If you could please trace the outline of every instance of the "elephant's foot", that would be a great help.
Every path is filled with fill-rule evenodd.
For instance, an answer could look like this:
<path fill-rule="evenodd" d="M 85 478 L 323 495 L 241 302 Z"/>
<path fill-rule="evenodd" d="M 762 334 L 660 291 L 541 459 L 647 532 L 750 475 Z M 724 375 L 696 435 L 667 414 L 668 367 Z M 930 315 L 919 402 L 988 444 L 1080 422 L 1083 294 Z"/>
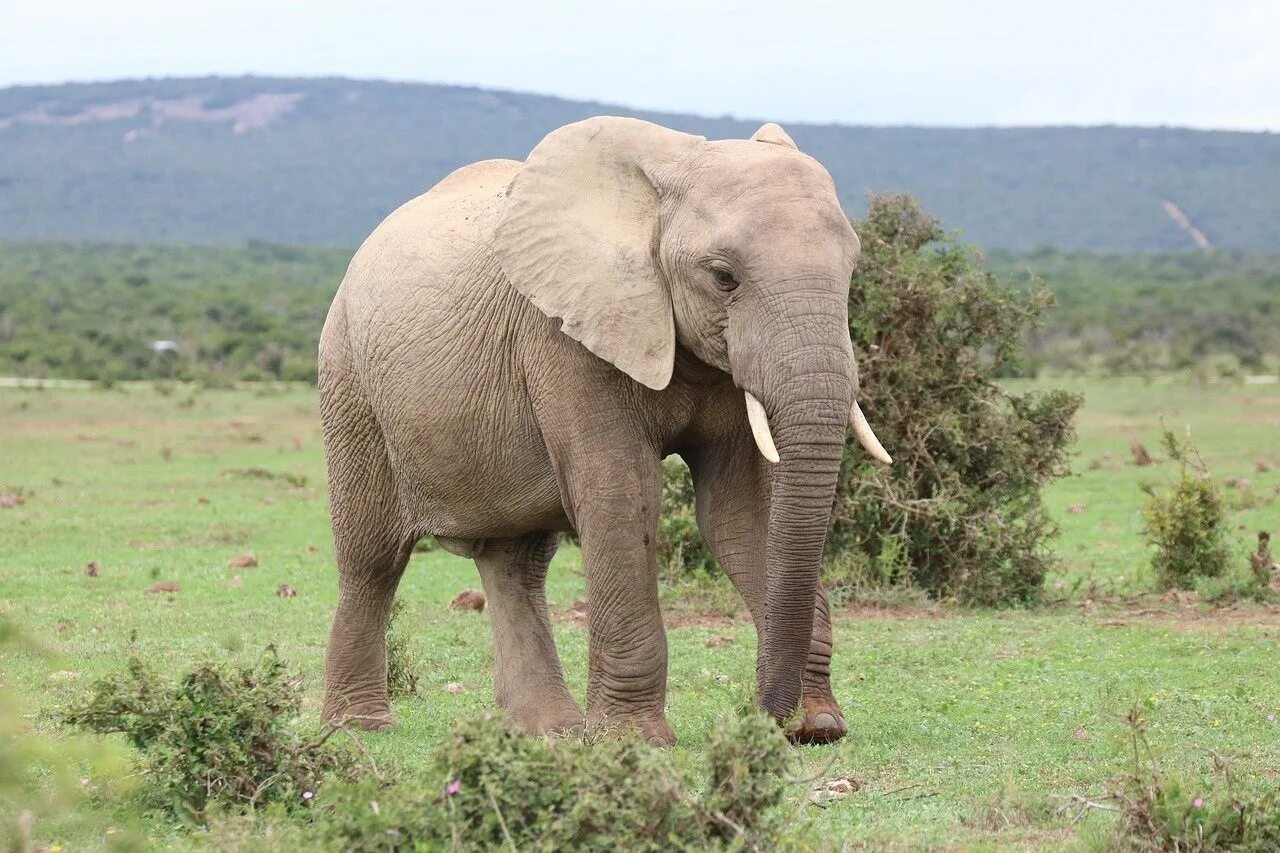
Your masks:
<path fill-rule="evenodd" d="M 660 747 L 672 747 L 676 742 L 676 736 L 673 729 L 662 714 L 655 715 L 649 712 L 632 714 L 616 712 L 607 716 L 589 715 L 589 728 L 601 730 L 637 730 L 648 744 Z"/>
<path fill-rule="evenodd" d="M 528 704 L 520 706 L 505 707 L 504 711 L 516 726 L 527 733 L 535 735 L 568 735 L 582 732 L 584 722 L 584 715 L 575 704 L 547 703 L 545 704 Z"/>
<path fill-rule="evenodd" d="M 397 721 L 387 702 L 353 702 L 331 699 L 326 700 L 322 712 L 322 718 L 328 725 L 338 725 L 370 731 L 377 731 L 389 729 L 395 726 Z"/>
<path fill-rule="evenodd" d="M 805 744 L 828 744 L 843 738 L 847 732 L 845 720 L 837 702 L 831 696 L 805 696 L 802 703 L 803 717 L 799 726 L 786 732 L 792 743 Z"/>

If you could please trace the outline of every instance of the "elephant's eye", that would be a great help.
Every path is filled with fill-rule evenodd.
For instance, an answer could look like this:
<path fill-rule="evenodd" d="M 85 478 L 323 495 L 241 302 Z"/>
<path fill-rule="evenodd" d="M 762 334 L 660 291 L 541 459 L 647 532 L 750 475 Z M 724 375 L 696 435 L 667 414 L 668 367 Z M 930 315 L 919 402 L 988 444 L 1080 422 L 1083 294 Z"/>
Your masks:
<path fill-rule="evenodd" d="M 718 286 L 727 291 L 732 291 L 738 286 L 738 282 L 731 271 L 727 268 L 716 266 L 711 269 L 712 274 Z"/>

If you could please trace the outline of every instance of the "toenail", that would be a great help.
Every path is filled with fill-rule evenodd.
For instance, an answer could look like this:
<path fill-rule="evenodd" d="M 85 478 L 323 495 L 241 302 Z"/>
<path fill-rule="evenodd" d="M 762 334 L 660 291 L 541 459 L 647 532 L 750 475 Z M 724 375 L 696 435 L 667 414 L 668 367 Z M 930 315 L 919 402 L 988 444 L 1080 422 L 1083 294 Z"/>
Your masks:
<path fill-rule="evenodd" d="M 815 718 L 814 723 L 817 728 L 828 729 L 833 729 L 837 727 L 836 719 L 830 714 L 825 712 L 818 714 Z"/>

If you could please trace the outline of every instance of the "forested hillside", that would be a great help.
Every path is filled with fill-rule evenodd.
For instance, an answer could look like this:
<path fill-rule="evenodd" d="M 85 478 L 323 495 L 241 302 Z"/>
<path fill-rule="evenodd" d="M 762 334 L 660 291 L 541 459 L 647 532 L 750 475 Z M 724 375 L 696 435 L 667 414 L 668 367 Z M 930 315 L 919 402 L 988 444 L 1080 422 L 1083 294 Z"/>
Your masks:
<path fill-rule="evenodd" d="M 314 379 L 317 339 L 330 301 L 349 260 L 350 250 L 252 245 L 241 247 L 118 246 L 72 244 L 0 244 L 0 375 L 106 379 L 183 378 L 214 382 L 259 378 Z M 1043 368 L 1121 373 L 1202 367 L 1209 359 L 1241 371 L 1280 371 L 1279 258 L 1221 253 L 1105 257 L 1042 252 L 1031 255 L 994 255 L 987 264 L 1014 287 L 1029 287 L 1033 270 L 1058 294 L 1059 306 L 1048 312 L 1046 326 L 1031 343 L 1029 372 Z M 152 348 L 156 341 L 173 341 L 176 351 Z"/>
<path fill-rule="evenodd" d="M 523 157 L 547 131 L 594 114 L 630 114 L 715 138 L 748 136 L 760 122 L 641 112 L 615 106 L 472 88 L 330 79 L 207 78 L 8 88 L 0 91 L 0 241 L 89 239 L 114 241 L 225 244 L 254 239 L 293 244 L 355 245 L 389 211 L 461 164 L 489 157 Z M 868 191 L 907 190 L 968 240 L 990 249 L 1027 251 L 1043 246 L 1086 251 L 1178 251 L 1206 244 L 1233 250 L 1280 251 L 1280 135 L 1109 127 L 992 129 L 880 128 L 787 124 L 795 140 L 830 168 L 850 215 L 861 216 Z"/>

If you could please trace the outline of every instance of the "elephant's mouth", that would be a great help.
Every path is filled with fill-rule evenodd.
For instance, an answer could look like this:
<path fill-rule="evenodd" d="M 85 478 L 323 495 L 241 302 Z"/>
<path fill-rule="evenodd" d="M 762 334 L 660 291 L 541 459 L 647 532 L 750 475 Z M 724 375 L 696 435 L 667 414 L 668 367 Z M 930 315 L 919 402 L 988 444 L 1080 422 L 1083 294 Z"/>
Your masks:
<path fill-rule="evenodd" d="M 749 424 L 757 447 L 763 456 L 770 462 L 776 464 L 780 459 L 769 425 L 767 415 L 763 406 L 750 392 L 744 392 Z M 855 399 L 851 406 L 849 422 L 859 443 L 877 460 L 885 464 L 892 464 L 892 459 L 874 433 L 858 403 Z"/>

